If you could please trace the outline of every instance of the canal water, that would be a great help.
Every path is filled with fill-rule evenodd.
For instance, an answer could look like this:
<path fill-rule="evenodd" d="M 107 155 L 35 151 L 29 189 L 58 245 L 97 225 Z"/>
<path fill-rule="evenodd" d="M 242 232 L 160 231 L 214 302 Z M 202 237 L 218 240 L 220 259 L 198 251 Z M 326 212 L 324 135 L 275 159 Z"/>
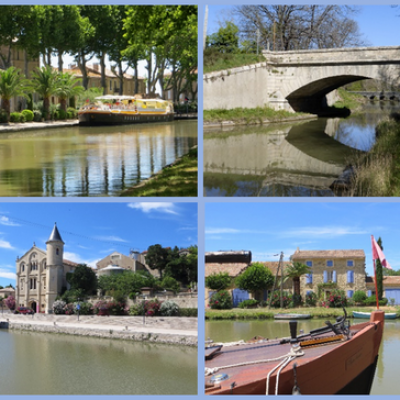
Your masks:
<path fill-rule="evenodd" d="M 206 131 L 204 135 L 204 196 L 312 196 L 316 197 L 335 196 L 329 186 L 340 176 L 351 157 L 360 152 L 368 151 L 375 142 L 375 128 L 379 121 L 387 117 L 390 112 L 399 110 L 398 103 L 376 103 L 367 104 L 361 113 L 345 118 L 321 118 L 306 122 L 286 124 L 273 124 L 266 126 L 241 127 Z"/>
<path fill-rule="evenodd" d="M 398 394 L 400 390 L 400 385 L 398 375 L 398 356 L 400 353 L 400 322 L 396 320 L 392 321 L 385 321 L 384 334 L 379 353 L 377 368 L 372 388 L 370 393 L 375 395 Z M 277 338 L 290 336 L 288 321 L 207 321 L 205 325 L 205 339 L 209 338 L 215 342 L 228 342 L 240 340 L 248 340 L 256 336 L 261 336 L 267 338 Z M 313 329 L 325 326 L 325 320 L 316 320 L 312 320 L 298 321 L 298 330 L 303 329 L 306 333 Z M 358 319 L 357 323 L 364 321 Z M 351 320 L 353 325 L 356 320 Z"/>
<path fill-rule="evenodd" d="M 107 395 L 193 394 L 197 394 L 197 349 L 185 346 L 175 346 L 75 336 L 0 330 L 0 395 L 10 394 L 15 395 L 39 394 L 56 395 L 77 395 L 102 394 Z"/>
<path fill-rule="evenodd" d="M 169 123 L 143 124 L 105 127 L 75 127 L 29 131 L 9 134 L 0 134 L 0 197 L 9 196 L 118 196 L 120 192 L 148 178 L 189 151 L 190 147 L 197 145 L 197 121 L 176 121 Z"/>

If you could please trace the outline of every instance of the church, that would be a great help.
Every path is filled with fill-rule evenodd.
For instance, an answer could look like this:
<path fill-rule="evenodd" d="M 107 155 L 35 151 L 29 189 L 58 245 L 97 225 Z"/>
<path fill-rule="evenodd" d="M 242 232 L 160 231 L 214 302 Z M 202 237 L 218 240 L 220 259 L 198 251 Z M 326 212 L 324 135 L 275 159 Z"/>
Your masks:
<path fill-rule="evenodd" d="M 46 251 L 40 249 L 35 245 L 21 257 L 17 257 L 16 264 L 17 277 L 16 280 L 16 306 L 23 306 L 31 308 L 35 312 L 48 313 L 52 313 L 52 306 L 56 298 L 61 292 L 63 287 L 67 287 L 66 274 L 73 271 L 78 264 L 64 259 L 64 243 L 56 225 L 56 223 L 46 243 Z"/>

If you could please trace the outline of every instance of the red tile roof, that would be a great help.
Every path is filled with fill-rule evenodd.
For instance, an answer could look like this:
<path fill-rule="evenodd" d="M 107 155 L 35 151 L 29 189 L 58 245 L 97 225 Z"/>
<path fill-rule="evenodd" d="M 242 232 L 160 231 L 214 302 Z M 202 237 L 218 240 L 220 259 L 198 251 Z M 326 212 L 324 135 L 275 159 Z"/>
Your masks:
<path fill-rule="evenodd" d="M 241 273 L 247 268 L 249 264 L 245 263 L 206 263 L 205 266 L 205 275 L 206 277 L 213 274 L 226 273 L 228 273 L 230 277 L 235 277 L 239 275 Z"/>
<path fill-rule="evenodd" d="M 336 258 L 365 258 L 364 250 L 313 250 L 307 251 L 309 250 L 302 251 L 298 250 L 292 255 L 292 259 L 300 259 L 323 258 L 327 258 L 331 259 Z"/>

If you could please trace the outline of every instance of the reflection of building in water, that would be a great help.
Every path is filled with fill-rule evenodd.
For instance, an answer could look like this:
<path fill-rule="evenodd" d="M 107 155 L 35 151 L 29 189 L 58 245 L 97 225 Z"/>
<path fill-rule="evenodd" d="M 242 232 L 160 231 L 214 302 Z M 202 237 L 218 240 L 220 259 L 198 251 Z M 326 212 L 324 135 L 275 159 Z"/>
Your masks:
<path fill-rule="evenodd" d="M 60 295 L 63 287 L 67 287 L 66 274 L 69 272 L 73 272 L 77 264 L 63 258 L 64 244 L 56 225 L 46 243 L 46 251 L 40 249 L 35 245 L 16 261 L 17 278 L 16 293 L 16 306 L 22 306 L 29 307 L 36 312 L 52 312 L 52 306 L 57 296 Z"/>
<path fill-rule="evenodd" d="M 323 133 L 324 124 L 316 121 L 311 123 L 292 126 L 280 127 L 278 131 L 272 132 L 233 134 L 222 138 L 214 137 L 204 139 L 204 167 L 205 177 L 209 174 L 225 174 L 228 180 L 230 175 L 241 176 L 245 179 L 251 176 L 256 177 L 264 177 L 263 186 L 278 182 L 283 184 L 317 188 L 328 188 L 334 180 L 342 173 L 344 165 L 344 152 L 352 151 Z M 331 155 L 332 151 L 337 154 Z M 317 130 L 314 125 L 318 126 Z M 253 129 L 258 132 L 257 128 Z"/>

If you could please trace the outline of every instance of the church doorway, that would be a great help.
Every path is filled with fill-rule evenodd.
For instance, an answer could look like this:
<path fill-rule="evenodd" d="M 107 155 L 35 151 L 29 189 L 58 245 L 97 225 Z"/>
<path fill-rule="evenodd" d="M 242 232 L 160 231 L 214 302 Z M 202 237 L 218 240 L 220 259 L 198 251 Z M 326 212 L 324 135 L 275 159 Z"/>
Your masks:
<path fill-rule="evenodd" d="M 33 301 L 30 306 L 30 307 L 34 312 L 35 314 L 37 311 L 37 303 L 34 301 Z"/>

